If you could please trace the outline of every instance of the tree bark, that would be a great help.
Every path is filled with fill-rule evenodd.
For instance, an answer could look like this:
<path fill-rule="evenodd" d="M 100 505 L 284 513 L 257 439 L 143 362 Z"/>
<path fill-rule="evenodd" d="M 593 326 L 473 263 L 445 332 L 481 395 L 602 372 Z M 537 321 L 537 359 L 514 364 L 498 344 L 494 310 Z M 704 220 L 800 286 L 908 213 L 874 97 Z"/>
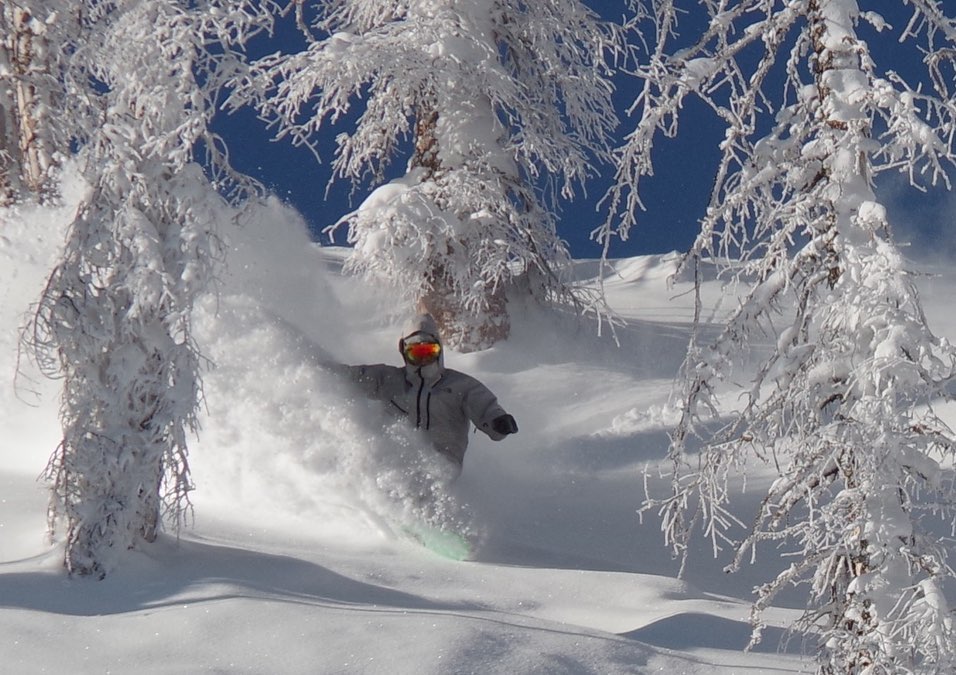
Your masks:
<path fill-rule="evenodd" d="M 12 201 L 20 190 L 46 197 L 49 190 L 49 172 L 51 158 L 43 138 L 43 106 L 35 82 L 36 78 L 48 70 L 45 48 L 37 50 L 45 38 L 29 10 L 21 6 L 8 4 L 3 7 L 0 23 L 5 34 L 2 45 L 10 70 L 10 81 L 3 83 L 7 93 L 0 101 L 6 100 L 7 104 L 0 113 L 0 200 Z"/>
<path fill-rule="evenodd" d="M 435 253 L 435 258 L 427 268 L 428 291 L 418 301 L 419 310 L 429 312 L 436 321 L 446 344 L 466 352 L 481 350 L 507 338 L 510 332 L 510 320 L 508 315 L 506 294 L 503 287 L 484 288 L 484 306 L 479 312 L 463 307 L 453 281 L 439 255 Z M 447 169 L 442 164 L 440 154 L 440 140 L 437 135 L 439 113 L 436 105 L 432 102 L 420 104 L 415 125 L 415 151 L 410 163 L 410 168 L 423 168 L 426 172 L 426 180 L 441 182 L 442 175 Z M 455 208 L 454 201 L 446 195 L 440 208 L 454 213 L 457 218 L 466 218 L 467 214 L 459 213 Z M 458 242 L 466 247 L 468 242 Z"/>

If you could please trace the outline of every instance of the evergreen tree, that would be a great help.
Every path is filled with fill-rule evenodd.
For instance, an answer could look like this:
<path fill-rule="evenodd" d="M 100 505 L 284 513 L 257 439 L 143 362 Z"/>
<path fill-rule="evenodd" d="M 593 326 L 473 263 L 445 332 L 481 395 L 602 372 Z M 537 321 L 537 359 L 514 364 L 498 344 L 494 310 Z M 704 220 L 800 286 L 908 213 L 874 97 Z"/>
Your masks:
<path fill-rule="evenodd" d="M 952 472 L 956 437 L 933 410 L 956 368 L 956 349 L 930 332 L 908 266 L 895 245 L 886 211 L 873 185 L 880 171 L 899 170 L 914 180 L 949 183 L 945 171 L 954 163 L 956 24 L 934 0 L 904 2 L 913 16 L 898 34 L 904 46 L 921 39 L 926 71 L 921 86 L 878 64 L 862 35 L 868 31 L 877 39 L 892 29 L 879 12 L 886 4 L 859 0 L 702 2 L 710 20 L 699 40 L 672 54 L 666 44 L 676 27 L 677 2 L 657 3 L 658 48 L 641 72 L 640 119 L 623 150 L 615 206 L 625 210 L 624 231 L 634 222 L 641 179 L 652 172 L 651 147 L 656 133 L 676 134 L 681 106 L 692 95 L 709 105 L 726 125 L 720 166 L 700 234 L 685 263 L 694 266 L 709 258 L 744 291 L 718 339 L 706 346 L 696 335 L 687 355 L 679 398 L 683 415 L 671 439 L 672 494 L 648 499 L 647 507 L 661 510 L 668 543 L 686 559 L 689 536 L 699 525 L 712 540 L 715 551 L 728 544 L 736 551 L 731 572 L 769 542 L 788 548 L 793 563 L 757 590 L 753 619 L 759 641 L 760 613 L 786 585 L 809 584 L 808 609 L 798 628 L 817 638 L 820 673 L 951 672 L 956 665 L 956 634 L 943 590 L 953 571 L 948 560 L 954 541 L 937 533 L 956 517 Z M 727 478 L 756 462 L 776 473 L 749 528 L 737 540 Z M 720 411 L 720 386 L 750 353 L 758 366 L 741 409 Z M 709 418 L 725 421 L 714 434 Z M 769 339 L 770 350 L 753 349 Z"/>
<path fill-rule="evenodd" d="M 527 3 L 519 0 L 326 0 L 314 3 L 319 17 L 311 28 L 305 26 L 308 3 L 296 2 L 308 46 L 300 53 L 262 58 L 233 100 L 236 105 L 253 100 L 265 116 L 298 144 L 313 145 L 320 129 L 338 122 L 363 100 L 355 125 L 339 135 L 334 174 L 360 184 L 366 178 L 378 186 L 359 208 L 341 219 L 355 248 L 346 268 L 400 289 L 407 303 L 435 314 L 449 343 L 463 349 L 480 349 L 508 335 L 507 292 L 516 285 L 550 300 L 567 300 L 572 295 L 564 273 L 569 254 L 555 231 L 556 196 L 569 197 L 590 174 L 594 163 L 608 159 L 609 134 L 616 124 L 605 58 L 616 49 L 616 33 L 578 0 Z M 405 148 L 411 157 L 401 177 L 386 182 L 386 170 Z"/>
<path fill-rule="evenodd" d="M 51 528 L 66 521 L 66 565 L 71 573 L 104 576 L 122 551 L 156 537 L 163 507 L 178 526 L 188 509 L 189 480 L 186 435 L 195 424 L 200 398 L 200 356 L 192 337 L 190 311 L 195 300 L 211 281 L 220 246 L 213 230 L 216 194 L 193 158 L 202 147 L 217 181 L 242 180 L 230 171 L 221 144 L 209 127 L 225 78 L 235 71 L 237 45 L 270 20 L 257 3 L 240 0 L 119 0 L 108 2 L 77 2 L 69 19 L 77 21 L 71 41 L 60 45 L 64 57 L 58 60 L 63 107 L 57 110 L 58 133 L 79 148 L 77 159 L 91 190 L 70 228 L 64 252 L 43 293 L 28 337 L 44 369 L 64 382 L 61 416 L 64 437 L 48 468 L 53 485 Z"/>

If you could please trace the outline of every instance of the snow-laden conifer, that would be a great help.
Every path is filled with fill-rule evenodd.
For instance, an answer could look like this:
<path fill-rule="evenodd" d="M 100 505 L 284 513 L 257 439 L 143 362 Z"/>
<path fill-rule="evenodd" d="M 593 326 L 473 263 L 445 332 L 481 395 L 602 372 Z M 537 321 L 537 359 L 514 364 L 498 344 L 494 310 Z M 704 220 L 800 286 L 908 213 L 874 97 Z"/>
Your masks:
<path fill-rule="evenodd" d="M 52 483 L 51 528 L 64 521 L 66 532 L 65 564 L 72 573 L 106 575 L 122 551 L 156 537 L 164 510 L 178 526 L 186 512 L 190 487 L 186 435 L 194 425 L 200 400 L 200 356 L 192 337 L 190 313 L 196 297 L 209 285 L 220 250 L 214 230 L 218 198 L 193 157 L 199 147 L 205 148 L 212 171 L 223 181 L 233 177 L 210 124 L 223 79 L 232 74 L 232 48 L 267 19 L 256 4 L 238 0 L 183 2 L 175 0 L 125 0 L 76 4 L 70 19 L 78 21 L 71 43 L 60 45 L 64 55 L 57 74 L 65 102 L 56 114 L 60 133 L 80 149 L 77 161 L 91 189 L 68 232 L 64 251 L 42 295 L 29 338 L 47 372 L 63 378 L 62 422 L 64 436 L 48 467 Z"/>
<path fill-rule="evenodd" d="M 753 616 L 758 641 L 761 612 L 786 585 L 808 584 L 808 610 L 798 628 L 816 640 L 821 673 L 952 672 L 956 664 L 956 634 L 943 589 L 954 573 L 950 562 L 956 503 L 953 481 L 954 434 L 934 411 L 956 369 L 956 349 L 932 334 L 923 314 L 910 267 L 895 245 L 887 213 L 873 186 L 877 172 L 902 171 L 914 182 L 945 183 L 954 161 L 956 24 L 934 0 L 903 2 L 913 14 L 908 24 L 892 29 L 879 13 L 884 3 L 849 0 L 799 0 L 787 3 L 747 0 L 727 3 L 704 2 L 710 21 L 700 40 L 672 54 L 666 45 L 678 15 L 675 2 L 658 4 L 659 47 L 641 73 L 640 120 L 623 150 L 615 207 L 626 209 L 625 232 L 639 206 L 639 182 L 652 171 L 650 150 L 656 133 L 676 134 L 681 104 L 692 95 L 706 102 L 726 125 L 715 186 L 687 265 L 711 260 L 743 291 L 721 334 L 709 346 L 696 336 L 688 351 L 679 398 L 682 416 L 672 438 L 673 486 L 671 496 L 649 498 L 647 508 L 659 508 L 668 544 L 685 557 L 693 529 L 701 526 L 717 550 L 727 545 L 736 551 L 731 571 L 772 545 L 788 554 L 789 566 L 758 589 Z M 738 537 L 727 479 L 756 462 L 777 473 L 749 526 Z M 889 64 L 876 63 L 863 34 L 880 41 L 899 37 L 905 46 L 920 41 L 926 70 L 923 83 L 910 83 Z M 720 386 L 736 368 L 739 377 L 748 353 L 758 367 L 739 409 L 720 409 Z"/>
<path fill-rule="evenodd" d="M 559 196 L 569 198 L 600 162 L 608 160 L 608 137 L 615 124 L 606 58 L 616 49 L 615 33 L 579 0 L 532 2 L 509 0 L 328 0 L 296 4 L 308 40 L 304 51 L 262 58 L 233 101 L 255 101 L 265 117 L 277 125 L 279 135 L 312 147 L 319 131 L 342 124 L 333 166 L 336 177 L 377 187 L 362 204 L 341 220 L 355 249 L 346 267 L 399 289 L 410 306 L 421 305 L 437 317 L 449 343 L 464 349 L 482 348 L 508 334 L 507 291 L 515 285 L 549 299 L 568 299 L 566 245 L 556 236 L 554 211 Z M 391 161 L 410 156 L 407 166 L 394 181 L 386 179 Z M 319 15 L 313 26 L 307 27 L 304 15 L 313 8 Z"/>

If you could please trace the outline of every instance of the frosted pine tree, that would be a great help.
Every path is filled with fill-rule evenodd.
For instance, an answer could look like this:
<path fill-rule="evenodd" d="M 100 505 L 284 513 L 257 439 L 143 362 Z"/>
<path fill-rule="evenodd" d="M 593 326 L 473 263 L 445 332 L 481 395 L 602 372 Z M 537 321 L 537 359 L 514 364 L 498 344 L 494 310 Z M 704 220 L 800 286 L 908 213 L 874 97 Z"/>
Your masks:
<path fill-rule="evenodd" d="M 418 305 L 436 316 L 449 343 L 463 349 L 480 349 L 509 334 L 506 293 L 516 285 L 551 300 L 568 298 L 570 291 L 564 274 L 569 253 L 556 235 L 554 211 L 559 196 L 568 198 L 593 171 L 594 163 L 607 160 L 609 134 L 616 124 L 606 59 L 615 48 L 616 33 L 578 0 L 529 3 L 517 0 L 329 0 L 297 4 L 301 25 L 313 4 L 318 15 L 302 53 L 262 58 L 234 101 L 255 101 L 265 117 L 278 125 L 279 135 L 305 145 L 315 144 L 318 132 L 357 110 L 357 121 L 339 134 L 334 175 L 360 184 L 367 180 L 377 187 L 358 209 L 341 219 L 354 250 L 346 268 L 399 289 L 410 306 Z M 401 177 L 386 181 L 389 164 L 402 156 L 410 157 Z"/>
<path fill-rule="evenodd" d="M 178 527 L 188 508 L 187 432 L 195 425 L 200 398 L 200 356 L 191 334 L 190 311 L 197 296 L 209 284 L 220 249 L 213 228 L 218 197 L 193 158 L 200 143 L 210 153 L 209 164 L 220 179 L 229 179 L 230 170 L 209 127 L 225 74 L 232 72 L 234 46 L 269 17 L 259 14 L 258 3 L 223 1 L 130 0 L 86 3 L 76 15 L 80 22 L 73 44 L 62 45 L 69 55 L 60 74 L 65 103 L 56 118 L 80 149 L 78 159 L 91 190 L 70 228 L 63 255 L 42 295 L 29 338 L 44 368 L 63 379 L 62 441 L 49 465 L 52 484 L 51 527 L 64 523 L 66 534 L 65 564 L 71 573 L 103 576 L 113 567 L 120 552 L 156 537 L 164 511 Z"/>
<path fill-rule="evenodd" d="M 624 149 L 615 204 L 631 215 L 619 226 L 629 228 L 639 205 L 639 183 L 652 169 L 650 150 L 656 133 L 676 134 L 681 104 L 692 95 L 706 102 L 726 125 L 714 190 L 687 265 L 710 259 L 744 291 L 719 337 L 711 345 L 693 339 L 684 367 L 680 422 L 671 438 L 672 493 L 649 498 L 646 508 L 660 510 L 668 543 L 686 560 L 689 537 L 700 526 L 718 550 L 729 545 L 736 553 L 729 572 L 772 546 L 784 550 L 791 565 L 758 589 L 752 617 L 758 641 L 762 612 L 787 585 L 808 585 L 808 609 L 797 628 L 816 641 L 820 673 L 952 672 L 956 665 L 956 633 L 944 590 L 954 577 L 951 561 L 956 501 L 953 479 L 954 434 L 934 411 L 956 369 L 956 350 L 928 328 L 909 267 L 894 243 L 887 212 L 874 189 L 874 177 L 881 171 L 901 171 L 915 182 L 945 183 L 954 161 L 956 24 L 934 0 L 903 1 L 913 18 L 894 30 L 879 13 L 887 3 L 850 0 L 800 0 L 783 4 L 750 0 L 703 4 L 711 19 L 700 40 L 670 55 L 666 43 L 676 24 L 676 3 L 660 2 L 657 27 L 662 42 L 641 74 L 640 120 Z M 756 465 L 776 474 L 748 528 L 733 513 L 727 479 Z M 926 80 L 915 84 L 875 61 L 863 34 L 878 40 L 897 39 L 922 50 Z M 756 371 L 738 409 L 721 410 L 719 393 L 736 367 L 740 378 L 746 353 L 755 359 Z"/>

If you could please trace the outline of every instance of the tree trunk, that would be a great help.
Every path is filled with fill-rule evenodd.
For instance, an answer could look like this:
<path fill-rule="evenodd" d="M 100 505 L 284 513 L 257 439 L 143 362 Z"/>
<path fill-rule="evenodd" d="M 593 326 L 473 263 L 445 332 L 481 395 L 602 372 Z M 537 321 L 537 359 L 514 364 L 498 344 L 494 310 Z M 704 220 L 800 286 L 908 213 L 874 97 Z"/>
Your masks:
<path fill-rule="evenodd" d="M 8 4 L 3 8 L 0 20 L 4 35 L 2 45 L 10 72 L 9 81 L 3 84 L 7 92 L 0 102 L 7 101 L 0 114 L 0 199 L 13 200 L 20 189 L 45 197 L 49 190 L 50 154 L 43 137 L 43 104 L 35 83 L 37 76 L 47 72 L 45 36 L 27 8 Z"/>
<path fill-rule="evenodd" d="M 507 309 L 507 299 L 503 288 L 499 287 L 486 293 L 486 308 L 479 314 L 474 314 L 462 308 L 441 265 L 437 264 L 429 275 L 430 291 L 418 301 L 419 310 L 431 314 L 438 324 L 444 344 L 463 352 L 477 351 L 488 348 L 498 342 L 507 338 L 510 333 L 510 321 Z"/>
<path fill-rule="evenodd" d="M 0 99 L 0 207 L 8 205 L 15 200 L 15 192 L 12 177 L 16 172 L 13 162 L 14 154 L 9 142 L 11 137 L 9 130 L 11 121 L 7 109 L 2 105 L 3 99 Z"/>
<path fill-rule="evenodd" d="M 832 0 L 809 0 L 809 17 L 814 53 L 812 64 L 820 104 L 818 109 L 820 137 L 829 140 L 832 153 L 824 158 L 823 166 L 812 184 L 824 195 L 818 229 L 828 234 L 826 251 L 827 283 L 831 290 L 840 282 L 846 262 L 845 257 L 834 245 L 839 237 L 847 247 L 866 237 L 846 214 L 858 210 L 857 198 L 846 177 L 831 168 L 842 160 L 839 156 L 851 139 L 855 148 L 861 148 L 871 135 L 868 120 L 861 115 L 854 117 L 853 107 L 847 104 L 845 92 L 835 90 L 829 84 L 833 71 L 847 70 L 863 72 L 853 32 L 844 37 L 839 48 L 833 48 L 829 21 L 833 20 Z M 843 635 L 843 643 L 834 652 L 824 643 L 822 652 L 831 656 L 824 659 L 821 671 L 825 673 L 845 672 L 862 673 L 872 666 L 874 658 L 867 639 L 877 630 L 865 584 L 857 587 L 858 581 L 873 570 L 865 539 L 860 539 L 857 551 L 850 547 L 834 560 L 830 592 L 829 617 L 831 630 Z M 846 491 L 864 490 L 858 479 L 858 465 L 863 459 L 858 448 L 847 447 L 842 472 Z M 870 158 L 861 150 L 854 156 L 855 176 L 869 183 L 871 170 Z M 869 516 L 865 512 L 857 517 L 863 530 Z M 845 18 L 847 31 L 853 25 L 848 12 Z"/>
<path fill-rule="evenodd" d="M 502 286 L 484 289 L 482 307 L 476 309 L 463 306 L 460 293 L 440 256 L 436 255 L 426 274 L 427 290 L 418 301 L 419 311 L 426 311 L 434 317 L 441 331 L 443 340 L 447 345 L 465 352 L 476 351 L 487 348 L 509 336 L 510 327 L 505 290 Z M 439 115 L 435 103 L 423 103 L 419 107 L 415 129 L 415 151 L 410 163 L 410 168 L 423 168 L 427 172 L 423 182 L 427 180 L 440 184 L 443 173 L 448 169 L 442 165 L 440 154 L 440 141 L 436 133 Z M 444 194 L 438 207 L 460 219 L 466 219 L 469 214 L 459 213 L 452 196 Z M 435 249 L 449 249 L 447 242 L 434 241 Z M 468 241 L 458 241 L 457 244 L 468 247 Z"/>

